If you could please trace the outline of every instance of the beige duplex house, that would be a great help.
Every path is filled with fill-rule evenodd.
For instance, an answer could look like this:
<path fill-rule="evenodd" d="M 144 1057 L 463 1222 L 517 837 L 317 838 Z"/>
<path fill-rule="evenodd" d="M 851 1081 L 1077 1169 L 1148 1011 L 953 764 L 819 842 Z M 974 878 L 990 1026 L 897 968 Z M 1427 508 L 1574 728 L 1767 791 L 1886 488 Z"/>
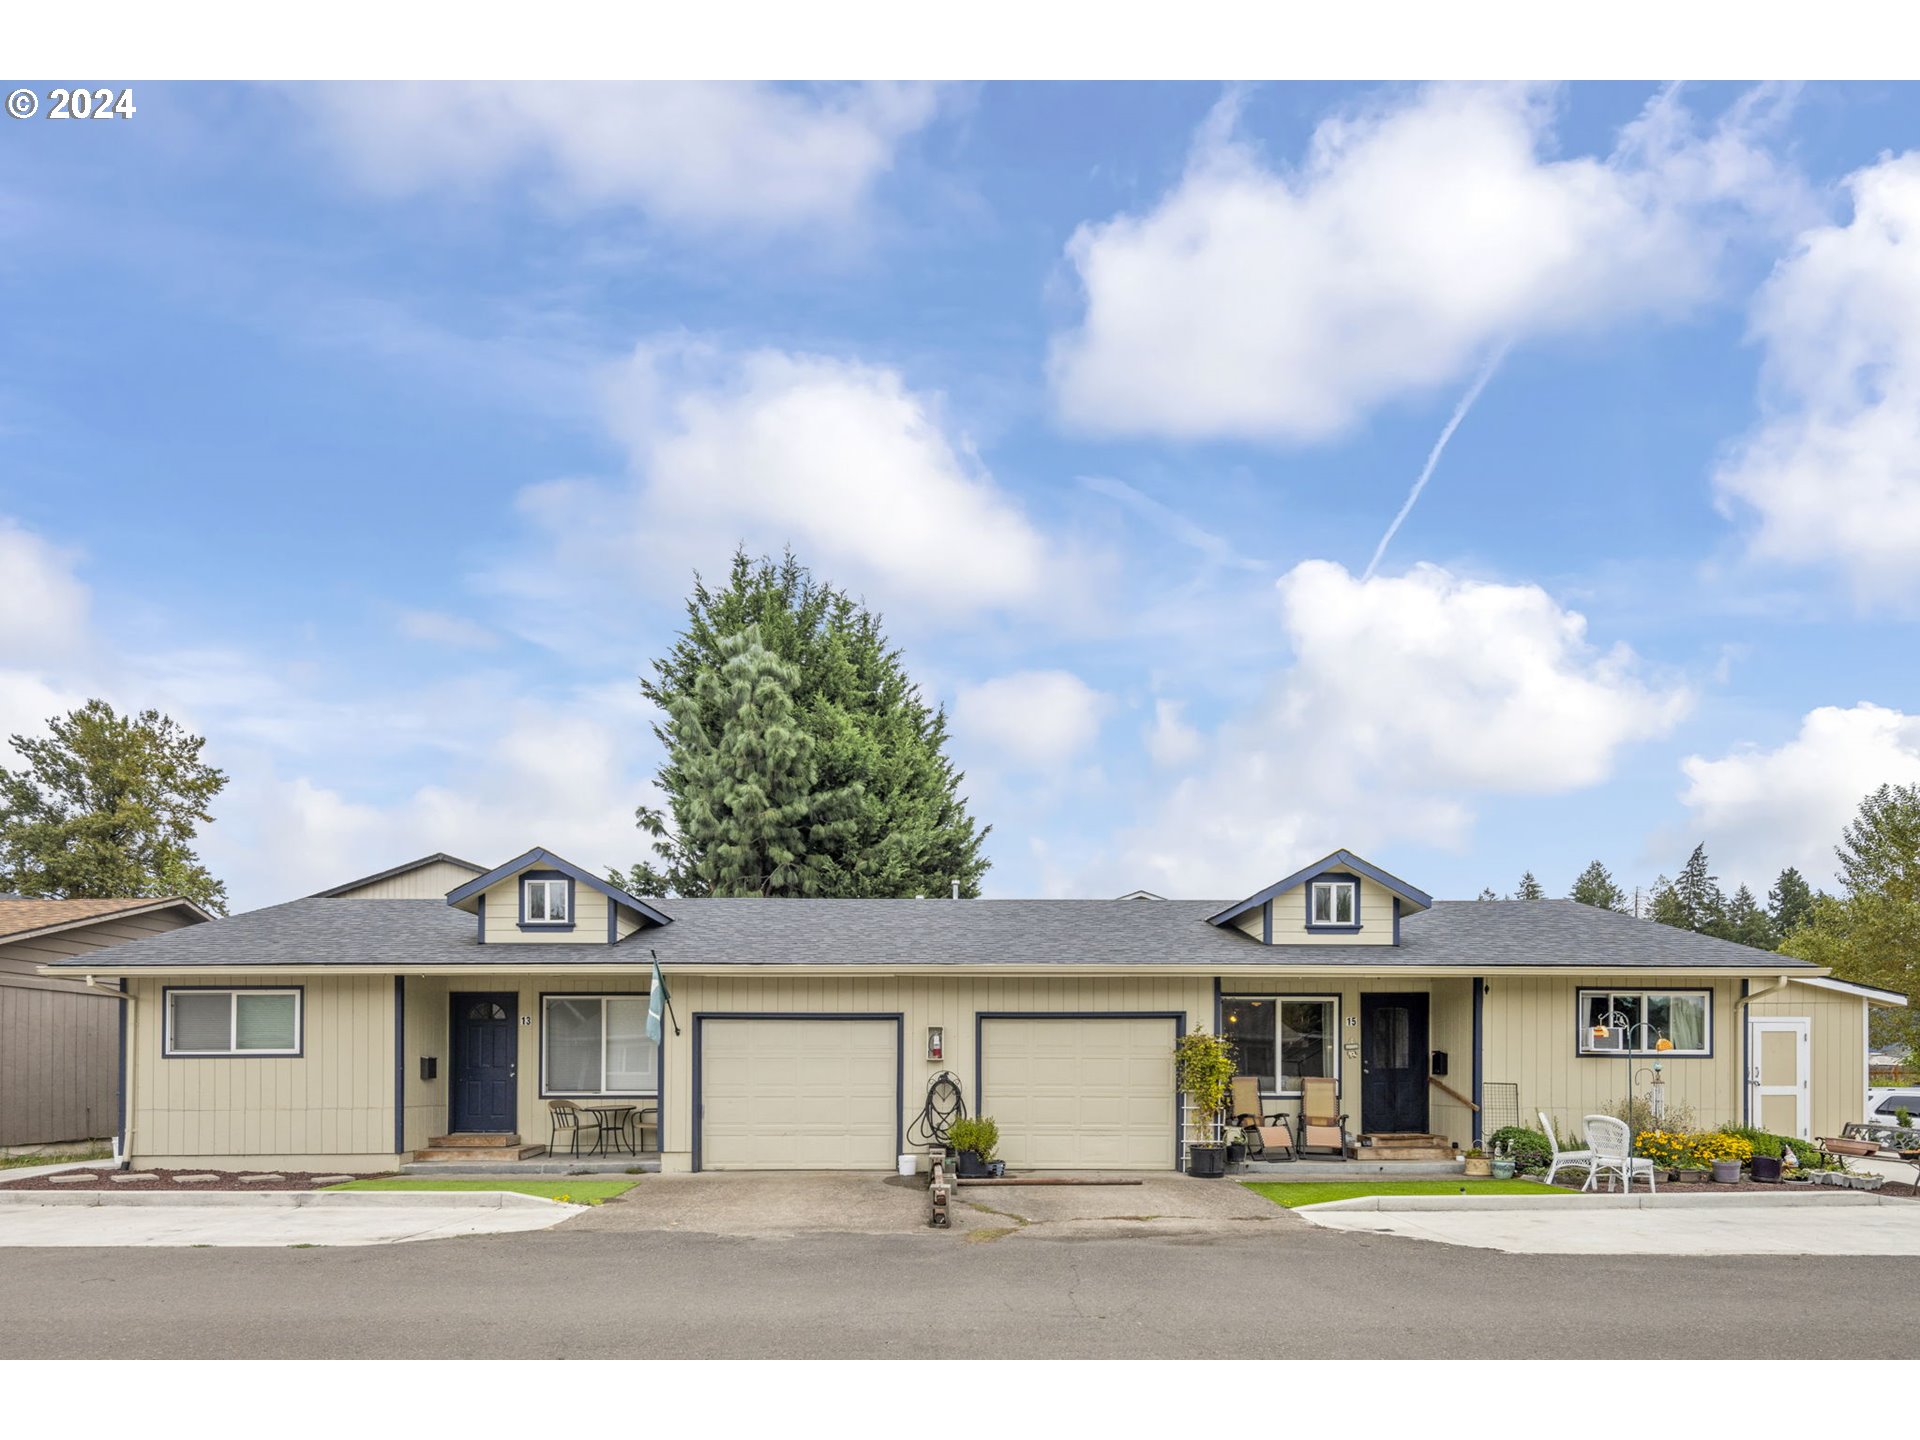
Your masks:
<path fill-rule="evenodd" d="M 538 847 L 489 870 L 439 854 L 311 897 L 46 965 L 45 973 L 126 985 L 120 1142 L 135 1165 L 380 1171 L 446 1143 L 487 1136 L 531 1150 L 548 1141 L 552 1101 L 645 1108 L 663 1169 L 888 1169 L 919 1144 L 930 1085 L 942 1078 L 1002 1129 L 1002 1155 L 1016 1168 L 1172 1169 L 1181 1164 L 1183 1117 L 1172 1064 L 1176 1039 L 1195 1030 L 1225 1034 L 1275 1110 L 1297 1109 L 1304 1078 L 1333 1078 L 1357 1154 L 1380 1136 L 1422 1135 L 1462 1148 L 1542 1110 L 1563 1129 L 1632 1092 L 1690 1108 L 1700 1124 L 1742 1122 L 1809 1138 L 1863 1117 L 1868 1009 L 1904 998 L 1841 981 L 1805 962 L 1565 901 L 1443 902 L 1343 849 L 1238 900 L 786 900 L 643 898 Z M 671 996 L 657 1043 L 646 1021 L 655 966 Z"/>

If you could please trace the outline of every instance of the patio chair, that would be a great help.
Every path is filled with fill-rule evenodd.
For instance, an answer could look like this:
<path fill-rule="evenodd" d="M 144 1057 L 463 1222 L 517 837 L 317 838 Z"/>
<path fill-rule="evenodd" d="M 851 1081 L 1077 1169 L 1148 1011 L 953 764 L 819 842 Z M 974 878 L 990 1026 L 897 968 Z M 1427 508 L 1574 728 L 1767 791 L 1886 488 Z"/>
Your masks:
<path fill-rule="evenodd" d="M 1654 1162 L 1650 1159 L 1632 1156 L 1630 1152 L 1631 1136 L 1627 1123 L 1612 1116 L 1590 1115 L 1584 1118 L 1585 1134 L 1593 1156 L 1584 1190 L 1593 1190 L 1600 1175 L 1607 1175 L 1609 1192 L 1617 1175 L 1623 1183 L 1623 1194 L 1631 1194 L 1633 1177 L 1644 1174 L 1648 1180 L 1650 1192 L 1657 1192 Z"/>
<path fill-rule="evenodd" d="M 1590 1150 L 1563 1150 L 1559 1148 L 1555 1128 L 1544 1111 L 1538 1111 L 1538 1116 L 1542 1132 L 1547 1139 L 1551 1155 L 1551 1160 L 1545 1183 L 1553 1184 L 1558 1171 L 1563 1168 L 1586 1170 L 1591 1173 L 1594 1153 Z"/>
<path fill-rule="evenodd" d="M 550 1136 L 548 1150 L 550 1154 L 558 1154 L 558 1136 L 564 1132 L 570 1136 L 569 1154 L 575 1157 L 579 1157 L 582 1130 L 596 1131 L 596 1141 L 600 1127 L 597 1120 L 589 1118 L 571 1101 L 563 1099 L 552 1099 L 548 1101 L 550 1113 Z"/>
<path fill-rule="evenodd" d="M 1303 1094 L 1297 1125 L 1295 1154 L 1304 1154 L 1310 1147 L 1316 1150 L 1333 1152 L 1343 1160 L 1347 1159 L 1346 1115 L 1337 1112 L 1337 1085 L 1332 1078 L 1304 1078 L 1302 1082 Z"/>
<path fill-rule="evenodd" d="M 1292 1135 L 1282 1112 L 1267 1113 L 1260 1093 L 1258 1077 L 1238 1076 L 1232 1080 L 1231 1105 L 1233 1123 L 1241 1129 L 1246 1141 L 1248 1158 L 1293 1161 L 1295 1157 Z"/>

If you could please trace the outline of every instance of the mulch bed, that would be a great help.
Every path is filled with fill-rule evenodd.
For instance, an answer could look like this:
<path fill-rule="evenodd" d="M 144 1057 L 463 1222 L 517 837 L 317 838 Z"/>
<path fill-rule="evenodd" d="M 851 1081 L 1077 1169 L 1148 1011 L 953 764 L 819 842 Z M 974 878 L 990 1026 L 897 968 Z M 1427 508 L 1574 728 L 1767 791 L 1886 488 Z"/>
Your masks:
<path fill-rule="evenodd" d="M 273 1191 L 300 1191 L 327 1188 L 315 1179 L 320 1175 L 335 1177 L 344 1172 L 223 1172 L 204 1170 L 161 1170 L 130 1172 L 103 1170 L 66 1171 L 66 1175 L 86 1175 L 86 1180 L 54 1183 L 62 1177 L 50 1175 L 17 1180 L 0 1179 L 0 1188 L 76 1192 L 101 1191 L 144 1193 L 163 1191 L 183 1196 L 221 1190 L 254 1192 Z M 247 1173 L 274 1173 L 283 1176 L 279 1180 L 242 1183 Z M 192 1184 L 176 1184 L 177 1175 L 214 1175 L 216 1179 Z M 135 1173 L 147 1178 L 116 1182 L 108 1177 L 115 1173 Z M 353 1176 L 349 1178 L 392 1178 L 388 1176 Z M 339 1183 L 337 1179 L 329 1179 L 328 1184 Z"/>

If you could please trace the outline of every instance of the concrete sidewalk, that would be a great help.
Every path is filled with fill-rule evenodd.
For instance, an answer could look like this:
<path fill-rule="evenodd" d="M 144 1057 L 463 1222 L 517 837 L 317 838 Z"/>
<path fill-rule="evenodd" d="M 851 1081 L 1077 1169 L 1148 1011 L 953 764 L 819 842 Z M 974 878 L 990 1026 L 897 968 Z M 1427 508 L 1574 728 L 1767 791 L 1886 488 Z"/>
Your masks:
<path fill-rule="evenodd" d="M 203 1247 L 369 1246 L 462 1236 L 547 1229 L 585 1208 L 509 1193 L 363 1192 L 279 1192 L 264 1194 L 213 1192 L 186 1200 L 171 1194 L 0 1192 L 0 1247 Z"/>
<path fill-rule="evenodd" d="M 1407 1197 L 1397 1206 L 1388 1198 L 1298 1208 L 1293 1214 L 1322 1229 L 1389 1235 L 1515 1254 L 1889 1256 L 1920 1256 L 1920 1203 L 1859 1194 L 1780 1197 L 1735 1195 L 1624 1203 L 1624 1197 L 1486 1197 L 1469 1209 L 1444 1197 Z"/>

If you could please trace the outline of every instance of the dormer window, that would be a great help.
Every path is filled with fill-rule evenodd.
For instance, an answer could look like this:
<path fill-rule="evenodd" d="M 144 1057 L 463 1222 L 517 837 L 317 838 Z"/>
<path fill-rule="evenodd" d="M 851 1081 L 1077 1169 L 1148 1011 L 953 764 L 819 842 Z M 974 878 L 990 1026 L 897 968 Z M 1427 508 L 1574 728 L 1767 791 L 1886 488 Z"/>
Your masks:
<path fill-rule="evenodd" d="M 568 925 L 572 922 L 569 902 L 570 882 L 567 878 L 539 878 L 523 880 L 523 923 L 529 925 Z"/>
<path fill-rule="evenodd" d="M 1358 928 L 1358 882 L 1341 880 L 1313 881 L 1310 892 L 1309 924 L 1313 927 L 1339 927 Z"/>

